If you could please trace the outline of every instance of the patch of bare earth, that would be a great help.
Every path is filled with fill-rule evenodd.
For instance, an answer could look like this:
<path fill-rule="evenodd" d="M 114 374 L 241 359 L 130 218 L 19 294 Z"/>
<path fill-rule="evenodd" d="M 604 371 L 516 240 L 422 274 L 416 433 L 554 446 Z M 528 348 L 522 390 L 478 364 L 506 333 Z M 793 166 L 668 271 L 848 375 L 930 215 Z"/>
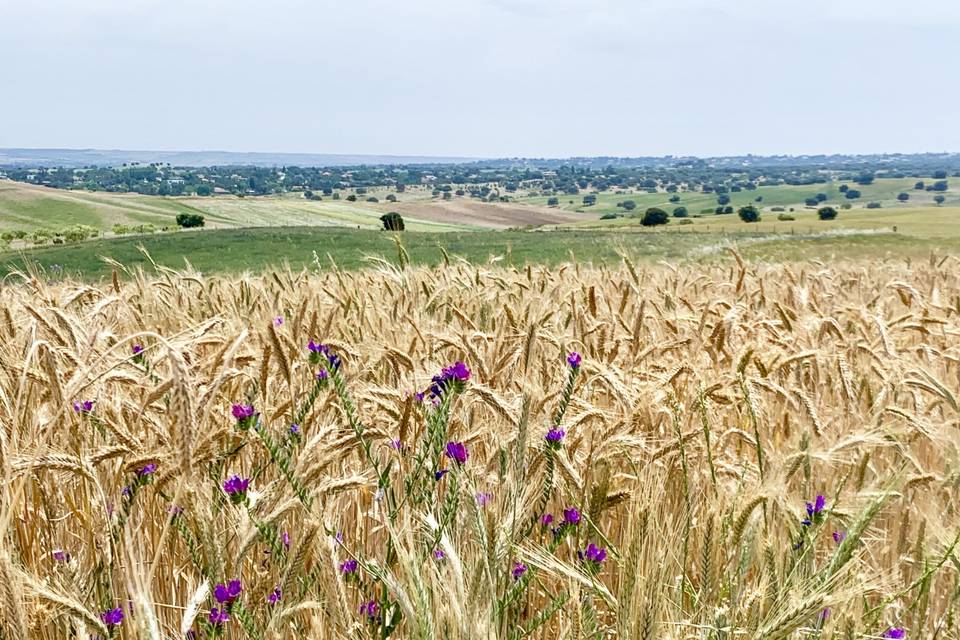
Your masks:
<path fill-rule="evenodd" d="M 500 229 L 504 228 L 547 225 L 584 220 L 586 214 L 579 214 L 552 208 L 529 205 L 502 203 L 487 203 L 464 199 L 458 199 L 450 201 L 409 202 L 385 203 L 379 208 L 413 218 L 438 222 L 469 225 Z"/>

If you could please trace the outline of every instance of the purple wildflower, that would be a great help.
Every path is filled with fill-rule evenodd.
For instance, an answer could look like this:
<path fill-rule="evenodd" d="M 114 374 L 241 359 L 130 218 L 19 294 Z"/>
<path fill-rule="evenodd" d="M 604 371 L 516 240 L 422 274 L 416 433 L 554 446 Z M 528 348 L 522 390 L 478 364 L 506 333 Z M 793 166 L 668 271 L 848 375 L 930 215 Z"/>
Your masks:
<path fill-rule="evenodd" d="M 546 527 L 550 526 L 554 521 L 554 516 L 549 513 L 542 515 L 540 520 L 541 526 Z"/>
<path fill-rule="evenodd" d="M 223 483 L 223 488 L 225 492 L 230 498 L 233 503 L 238 504 L 244 501 L 251 481 L 249 478 L 244 478 L 234 475 Z"/>
<path fill-rule="evenodd" d="M 414 400 L 418 403 L 422 403 L 425 397 L 425 393 L 423 392 L 418 392 L 414 394 Z"/>
<path fill-rule="evenodd" d="M 842 543 L 846 537 L 846 532 L 840 531 L 834 531 L 832 535 L 834 541 L 838 544 Z"/>
<path fill-rule="evenodd" d="M 75 413 L 82 414 L 87 414 L 92 412 L 95 401 L 89 400 L 84 401 L 74 401 L 72 406 Z"/>
<path fill-rule="evenodd" d="M 317 343 L 312 340 L 308 342 L 309 359 L 312 364 L 320 364 L 325 358 L 326 362 L 326 369 L 336 372 L 340 367 L 341 361 L 339 356 L 332 352 L 329 346 L 321 343 Z M 318 373 L 318 379 L 321 379 Z"/>
<path fill-rule="evenodd" d="M 580 512 L 574 507 L 563 509 L 563 521 L 561 522 L 561 526 L 566 525 L 575 526 L 580 523 L 581 517 Z"/>
<path fill-rule="evenodd" d="M 475 497 L 478 505 L 481 507 L 486 507 L 493 498 L 493 494 L 486 492 L 478 492 Z"/>
<path fill-rule="evenodd" d="M 576 370 L 580 367 L 582 359 L 581 355 L 577 352 L 574 351 L 569 353 L 567 357 L 567 362 L 571 369 Z"/>
<path fill-rule="evenodd" d="M 441 560 L 445 559 L 446 556 L 444 552 L 440 549 L 436 549 L 433 553 L 433 557 L 437 560 Z"/>
<path fill-rule="evenodd" d="M 143 345 L 139 344 L 134 344 L 132 347 L 132 352 L 134 356 L 137 356 L 141 354 L 144 350 L 144 349 Z"/>
<path fill-rule="evenodd" d="M 287 531 L 283 531 L 281 535 L 281 541 L 285 549 L 289 550 L 291 542 L 290 536 Z"/>
<path fill-rule="evenodd" d="M 434 473 L 435 479 L 436 481 L 440 481 L 443 477 L 445 474 L 449 473 L 449 469 L 443 469 L 439 470 Z"/>
<path fill-rule="evenodd" d="M 268 597 L 268 603 L 271 605 L 275 605 L 281 600 L 282 594 L 281 588 L 278 585 L 271 593 Z"/>
<path fill-rule="evenodd" d="M 283 316 L 276 316 L 273 321 L 274 326 L 278 327 L 283 325 L 284 324 L 284 320 Z"/>
<path fill-rule="evenodd" d="M 515 562 L 512 571 L 511 569 L 511 574 L 514 580 L 518 580 L 523 577 L 527 570 L 527 566 L 519 562 Z"/>
<path fill-rule="evenodd" d="M 131 486 L 127 486 L 123 488 L 121 492 L 122 496 L 126 497 L 130 497 L 133 493 L 132 488 Z"/>
<path fill-rule="evenodd" d="M 379 606 L 375 600 L 370 600 L 361 604 L 359 610 L 361 615 L 365 615 L 370 622 L 376 621 L 378 617 Z"/>
<path fill-rule="evenodd" d="M 464 385 L 471 378 L 471 370 L 462 362 L 458 361 L 451 365 L 442 369 L 440 374 L 433 376 L 428 391 L 434 399 L 440 399 L 449 388 L 456 392 L 462 390 Z"/>
<path fill-rule="evenodd" d="M 233 404 L 232 407 L 232 415 L 237 421 L 237 426 L 241 429 L 246 430 L 253 426 L 256 422 L 259 415 L 252 405 Z"/>
<path fill-rule="evenodd" d="M 224 623 L 229 622 L 230 618 L 229 612 L 225 607 L 221 609 L 215 607 L 211 609 L 209 616 L 209 623 L 215 627 L 222 626 Z"/>
<path fill-rule="evenodd" d="M 896 640 L 902 639 L 906 637 L 906 632 L 904 629 L 896 627 L 890 627 L 882 636 L 882 638 Z"/>
<path fill-rule="evenodd" d="M 815 522 L 819 522 L 823 518 L 822 514 L 825 508 L 826 503 L 824 495 L 818 495 L 815 499 L 814 503 L 806 502 L 806 509 L 807 517 L 802 522 L 803 526 L 809 526 Z"/>
<path fill-rule="evenodd" d="M 176 505 L 171 505 L 168 509 L 168 513 L 175 517 L 180 515 L 184 512 L 183 508 Z"/>
<path fill-rule="evenodd" d="M 356 559 L 350 559 L 343 562 L 339 565 L 339 569 L 342 574 L 347 575 L 354 574 L 357 572 L 359 563 Z"/>
<path fill-rule="evenodd" d="M 399 451 L 403 451 L 403 445 L 401 439 L 392 439 L 389 446 L 393 449 Z"/>
<path fill-rule="evenodd" d="M 329 375 L 326 369 L 322 369 L 316 373 L 316 379 L 319 381 L 324 381 L 328 379 Z"/>
<path fill-rule="evenodd" d="M 831 613 L 831 608 L 824 608 L 821 612 L 818 617 L 818 622 L 822 623 L 826 621 L 830 617 Z"/>
<path fill-rule="evenodd" d="M 447 443 L 445 451 L 445 455 L 455 461 L 459 465 L 465 464 L 469 456 L 465 443 L 452 441 Z"/>
<path fill-rule="evenodd" d="M 119 607 L 115 608 L 109 609 L 101 613 L 100 618 L 108 627 L 116 626 L 121 624 L 124 618 L 124 614 L 122 608 Z"/>
<path fill-rule="evenodd" d="M 140 469 L 137 473 L 138 477 L 144 478 L 149 476 L 156 472 L 158 465 L 155 463 L 149 463 Z"/>
<path fill-rule="evenodd" d="M 52 555 L 53 559 L 59 562 L 69 562 L 71 559 L 71 555 L 67 552 L 63 550 L 53 550 Z"/>
<path fill-rule="evenodd" d="M 551 429 L 546 433 L 545 439 L 548 445 L 552 448 L 559 448 L 565 435 L 565 431 L 561 429 Z"/>
<path fill-rule="evenodd" d="M 606 552 L 605 548 L 597 547 L 594 543 L 590 542 L 580 555 L 581 558 L 593 563 L 598 564 L 602 563 L 606 558 Z"/>
<path fill-rule="evenodd" d="M 219 583 L 215 586 L 214 593 L 215 598 L 220 604 L 229 605 L 233 603 L 239 596 L 242 591 L 241 581 L 237 580 L 230 580 L 227 585 Z"/>

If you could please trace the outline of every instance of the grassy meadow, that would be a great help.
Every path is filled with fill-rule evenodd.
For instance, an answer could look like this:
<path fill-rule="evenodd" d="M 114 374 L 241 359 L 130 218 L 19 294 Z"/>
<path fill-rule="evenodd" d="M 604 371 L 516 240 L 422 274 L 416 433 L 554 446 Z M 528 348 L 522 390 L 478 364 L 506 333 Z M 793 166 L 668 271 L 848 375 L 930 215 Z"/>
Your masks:
<path fill-rule="evenodd" d="M 79 638 L 355 638 L 654 639 L 960 638 L 957 493 L 960 299 L 954 256 L 937 261 L 890 259 L 768 264 L 733 255 L 703 264 L 670 267 L 625 261 L 512 269 L 499 265 L 396 266 L 383 263 L 357 272 L 276 270 L 255 276 L 213 276 L 162 269 L 97 283 L 12 274 L 0 289 L 0 632 L 5 640 Z"/>

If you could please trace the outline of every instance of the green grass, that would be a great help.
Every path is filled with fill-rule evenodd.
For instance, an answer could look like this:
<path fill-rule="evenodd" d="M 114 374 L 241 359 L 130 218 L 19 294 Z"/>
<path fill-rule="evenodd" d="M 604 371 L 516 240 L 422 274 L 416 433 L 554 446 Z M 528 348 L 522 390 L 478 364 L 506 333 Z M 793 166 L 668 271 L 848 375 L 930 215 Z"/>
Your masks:
<path fill-rule="evenodd" d="M 758 233 L 678 233 L 666 231 L 632 232 L 566 230 L 533 232 L 497 231 L 441 234 L 404 232 L 401 239 L 413 263 L 435 265 L 443 261 L 441 246 L 452 255 L 462 257 L 474 263 L 485 263 L 494 258 L 507 265 L 552 264 L 570 261 L 613 264 L 619 261 L 618 251 L 625 251 L 639 262 L 705 260 L 724 254 L 726 246 L 737 246 L 745 256 L 777 261 L 814 258 L 827 260 L 836 257 L 916 257 L 943 251 L 960 252 L 960 238 L 925 239 L 890 233 L 867 233 L 834 237 L 789 236 Z M 288 263 L 295 269 L 312 266 L 315 251 L 325 269 L 330 263 L 328 257 L 345 269 L 354 269 L 369 265 L 368 256 L 376 256 L 396 262 L 397 252 L 391 233 L 337 228 L 293 227 L 189 231 L 128 238 L 119 238 L 0 254 L 0 272 L 29 267 L 78 274 L 91 280 L 108 275 L 112 269 L 100 258 L 105 255 L 131 267 L 150 264 L 138 248 L 141 244 L 157 263 L 181 269 L 187 259 L 200 272 L 232 272 L 255 271 Z"/>

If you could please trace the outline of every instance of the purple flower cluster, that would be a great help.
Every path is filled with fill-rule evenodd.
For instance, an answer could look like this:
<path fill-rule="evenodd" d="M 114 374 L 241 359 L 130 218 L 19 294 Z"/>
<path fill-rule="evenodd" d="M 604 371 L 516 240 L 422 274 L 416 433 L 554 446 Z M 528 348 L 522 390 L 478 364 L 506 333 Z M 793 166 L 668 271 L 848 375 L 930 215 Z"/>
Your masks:
<path fill-rule="evenodd" d="M 578 370 L 580 367 L 582 359 L 581 355 L 577 352 L 574 351 L 569 353 L 567 357 L 567 362 L 570 367 L 574 370 Z"/>
<path fill-rule="evenodd" d="M 311 363 L 315 365 L 319 364 L 325 360 L 325 369 L 334 372 L 339 370 L 341 363 L 340 357 L 332 351 L 330 346 L 310 340 L 307 347 L 309 354 L 309 359 Z M 320 377 L 318 373 L 318 379 L 325 379 Z"/>
<path fill-rule="evenodd" d="M 71 561 L 71 555 L 67 552 L 63 550 L 53 550 L 52 555 L 53 559 L 58 562 L 63 562 L 65 563 Z"/>
<path fill-rule="evenodd" d="M 138 471 L 137 474 L 140 478 L 145 478 L 155 473 L 158 467 L 157 463 L 148 463 Z"/>
<path fill-rule="evenodd" d="M 134 344 L 132 347 L 132 355 L 137 356 L 141 355 L 144 350 L 144 346 L 140 344 Z"/>
<path fill-rule="evenodd" d="M 250 485 L 251 479 L 242 477 L 235 475 L 223 482 L 223 488 L 226 493 L 234 504 L 240 504 L 246 499 L 246 495 Z"/>
<path fill-rule="evenodd" d="M 571 526 L 575 526 L 580 523 L 581 517 L 580 512 L 574 507 L 563 509 L 563 521 L 561 522 L 561 526 L 567 525 Z"/>
<path fill-rule="evenodd" d="M 226 607 L 219 609 L 217 607 L 213 607 L 209 613 L 209 623 L 215 627 L 219 627 L 221 626 L 230 620 L 230 616 Z"/>
<path fill-rule="evenodd" d="M 511 575 L 515 581 L 521 579 L 527 571 L 527 566 L 519 562 L 514 562 L 514 565 L 511 571 Z"/>
<path fill-rule="evenodd" d="M 802 522 L 803 526 L 809 526 L 815 523 L 821 522 L 824 516 L 824 512 L 826 505 L 825 497 L 822 495 L 818 495 L 815 499 L 814 503 L 806 502 L 806 509 L 807 517 Z"/>
<path fill-rule="evenodd" d="M 108 609 L 100 614 L 101 620 L 109 627 L 113 627 L 121 624 L 124 618 L 124 614 L 122 608 L 118 607 L 116 608 Z"/>
<path fill-rule="evenodd" d="M 271 605 L 275 605 L 281 600 L 282 596 L 282 592 L 280 587 L 277 585 L 268 597 L 268 603 Z"/>
<path fill-rule="evenodd" d="M 591 542 L 584 550 L 578 553 L 579 558 L 584 561 L 598 565 L 604 562 L 607 554 L 605 549 L 597 546 Z"/>
<path fill-rule="evenodd" d="M 214 589 L 214 596 L 218 603 L 229 607 L 239 596 L 243 590 L 240 580 L 231 580 L 225 585 L 219 582 Z"/>
<path fill-rule="evenodd" d="M 459 465 L 465 464 L 469 456 L 469 453 L 464 443 L 451 441 L 447 443 L 445 450 L 445 455 L 455 461 Z"/>
<path fill-rule="evenodd" d="M 379 607 L 376 601 L 371 599 L 371 600 L 361 603 L 359 610 L 360 614 L 366 617 L 368 621 L 372 623 L 377 622 L 379 615 Z"/>
<path fill-rule="evenodd" d="M 358 569 L 359 564 L 356 559 L 350 559 L 340 563 L 339 568 L 340 572 L 346 576 L 349 576 L 356 573 Z"/>
<path fill-rule="evenodd" d="M 559 428 L 549 429 L 545 436 L 546 443 L 552 448 L 559 449 L 565 436 L 565 431 Z"/>
<path fill-rule="evenodd" d="M 846 532 L 840 531 L 834 531 L 832 535 L 833 539 L 834 539 L 835 543 L 840 544 L 845 540 L 846 536 Z"/>
<path fill-rule="evenodd" d="M 485 507 L 492 501 L 493 497 L 492 493 L 486 492 L 479 492 L 474 496 L 479 507 Z"/>
<path fill-rule="evenodd" d="M 95 401 L 89 400 L 83 401 L 74 401 L 72 405 L 73 409 L 75 413 L 83 415 L 91 413 L 93 409 Z"/>
<path fill-rule="evenodd" d="M 881 637 L 885 639 L 896 640 L 902 639 L 906 637 L 906 632 L 904 629 L 896 627 L 892 627 L 885 631 Z"/>
<path fill-rule="evenodd" d="M 433 376 L 430 386 L 428 390 L 432 397 L 436 399 L 441 399 L 446 391 L 451 390 L 455 392 L 461 391 L 466 383 L 471 378 L 471 370 L 462 362 L 458 361 L 453 364 L 442 369 L 440 374 Z"/>
<path fill-rule="evenodd" d="M 259 414 L 252 405 L 232 404 L 232 416 L 236 419 L 238 427 L 243 430 L 248 429 L 256 424 Z"/>

